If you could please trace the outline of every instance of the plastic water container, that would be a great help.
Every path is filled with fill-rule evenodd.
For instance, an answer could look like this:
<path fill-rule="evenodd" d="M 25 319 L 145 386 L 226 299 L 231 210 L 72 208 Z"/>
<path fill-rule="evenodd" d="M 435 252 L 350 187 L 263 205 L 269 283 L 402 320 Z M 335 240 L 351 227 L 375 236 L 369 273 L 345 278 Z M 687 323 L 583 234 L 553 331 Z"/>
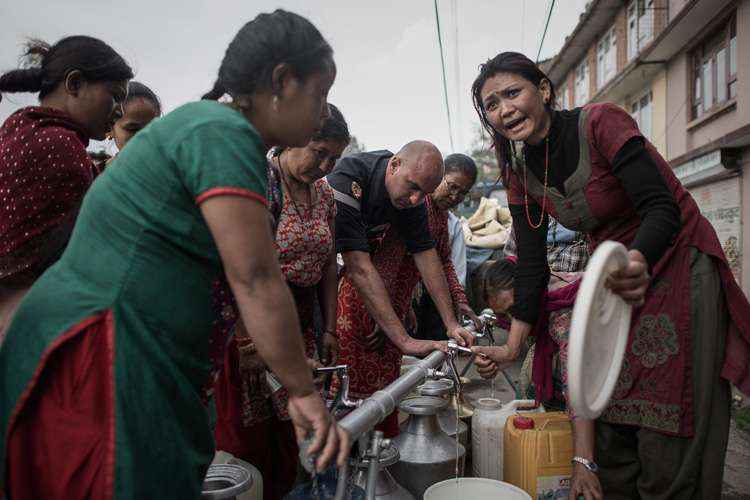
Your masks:
<path fill-rule="evenodd" d="M 531 500 L 531 496 L 520 488 L 504 482 L 483 478 L 453 478 L 436 483 L 428 488 L 425 492 L 423 500 L 455 500 L 458 498 L 462 499 L 481 500 Z"/>
<path fill-rule="evenodd" d="M 514 400 L 504 404 L 499 399 L 491 398 L 479 398 L 474 405 L 474 413 L 472 419 L 472 444 L 473 476 L 503 481 L 503 436 L 507 418 L 515 413 L 521 408 L 535 407 L 535 400 Z M 541 407 L 535 411 L 544 411 Z"/>
<path fill-rule="evenodd" d="M 252 485 L 250 489 L 236 497 L 237 500 L 263 500 L 263 481 L 262 476 L 259 470 L 248 462 L 238 459 L 228 452 L 222 451 L 216 451 L 212 464 L 230 464 L 241 465 L 250 472 L 252 479 Z"/>
<path fill-rule="evenodd" d="M 572 425 L 566 413 L 562 412 L 534 413 L 523 412 L 517 416 L 509 417 L 506 423 L 504 438 L 504 480 L 523 489 L 534 498 L 543 499 L 553 499 L 568 498 L 572 468 L 571 462 L 573 455 Z"/>

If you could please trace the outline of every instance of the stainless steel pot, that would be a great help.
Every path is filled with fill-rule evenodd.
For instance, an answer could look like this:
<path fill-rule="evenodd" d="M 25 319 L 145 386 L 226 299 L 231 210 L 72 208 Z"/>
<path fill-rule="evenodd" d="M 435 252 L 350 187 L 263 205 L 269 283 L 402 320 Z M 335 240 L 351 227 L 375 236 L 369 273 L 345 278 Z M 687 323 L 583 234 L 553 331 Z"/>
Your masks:
<path fill-rule="evenodd" d="M 415 500 L 415 497 L 404 488 L 396 482 L 388 468 L 398 462 L 400 457 L 398 448 L 392 444 L 380 452 L 379 469 L 375 486 L 375 498 L 379 500 Z M 366 458 L 356 464 L 356 469 L 354 473 L 354 484 L 366 490 L 367 486 L 367 472 L 370 462 L 370 458 Z"/>
<path fill-rule="evenodd" d="M 447 407 L 448 402 L 438 397 L 420 396 L 404 400 L 399 406 L 399 410 L 410 415 L 405 428 L 399 436 L 393 439 L 393 443 L 397 446 L 400 454 L 400 461 L 390 467 L 390 471 L 396 480 L 414 496 L 421 499 L 425 491 L 430 485 L 455 476 L 458 462 L 458 476 L 463 476 L 464 466 L 465 448 L 447 435 L 440 427 L 437 415 L 443 409 Z"/>

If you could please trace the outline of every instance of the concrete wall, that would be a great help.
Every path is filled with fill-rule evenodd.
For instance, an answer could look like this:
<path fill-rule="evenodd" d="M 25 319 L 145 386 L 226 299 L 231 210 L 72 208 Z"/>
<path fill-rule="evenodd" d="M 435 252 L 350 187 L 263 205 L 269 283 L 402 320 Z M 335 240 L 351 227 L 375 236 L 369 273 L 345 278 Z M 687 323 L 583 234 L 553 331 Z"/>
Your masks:
<path fill-rule="evenodd" d="M 589 49 L 587 55 L 588 62 L 589 68 L 589 100 L 597 93 L 597 57 L 596 42 Z"/>
<path fill-rule="evenodd" d="M 668 123 L 674 118 L 667 131 L 667 159 L 672 159 L 713 141 L 741 127 L 750 123 L 750 0 L 742 0 L 737 7 L 737 43 L 738 49 L 737 90 L 736 107 L 719 115 L 714 119 L 688 129 L 691 105 L 692 81 L 689 52 L 684 51 L 670 61 L 667 70 L 667 109 Z M 695 39 L 699 40 L 710 33 L 702 31 Z"/>
<path fill-rule="evenodd" d="M 652 142 L 659 152 L 663 155 L 667 155 L 667 71 L 660 71 L 653 80 L 651 84 L 652 100 Z"/>
<path fill-rule="evenodd" d="M 670 21 L 677 15 L 688 2 L 690 0 L 668 0 L 668 16 Z"/>
<path fill-rule="evenodd" d="M 747 261 L 750 256 L 750 227 L 745 226 L 744 221 L 750 221 L 750 148 L 745 148 L 741 153 L 741 168 L 743 172 L 741 180 L 741 220 L 743 221 L 742 228 L 742 255 L 741 259 L 742 265 L 741 281 L 743 290 L 748 297 L 750 297 L 750 262 Z"/>

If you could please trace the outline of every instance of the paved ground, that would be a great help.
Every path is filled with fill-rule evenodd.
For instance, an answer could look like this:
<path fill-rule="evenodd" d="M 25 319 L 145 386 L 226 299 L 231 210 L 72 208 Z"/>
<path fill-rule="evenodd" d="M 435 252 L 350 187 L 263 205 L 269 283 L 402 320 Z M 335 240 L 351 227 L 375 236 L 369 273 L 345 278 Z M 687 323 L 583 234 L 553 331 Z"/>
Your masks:
<path fill-rule="evenodd" d="M 745 500 L 750 499 L 750 434 L 739 429 L 733 420 L 731 423 L 729 437 L 724 476 L 724 483 L 722 495 L 722 500 Z"/>

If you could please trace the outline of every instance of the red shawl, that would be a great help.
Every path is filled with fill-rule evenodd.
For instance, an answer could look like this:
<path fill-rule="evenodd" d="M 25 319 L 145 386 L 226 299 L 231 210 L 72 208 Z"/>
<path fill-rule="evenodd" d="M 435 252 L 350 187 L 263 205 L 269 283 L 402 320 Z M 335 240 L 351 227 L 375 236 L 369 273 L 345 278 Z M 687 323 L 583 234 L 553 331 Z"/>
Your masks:
<path fill-rule="evenodd" d="M 0 129 L 0 284 L 29 284 L 58 258 L 67 244 L 83 197 L 93 180 L 93 168 L 86 151 L 88 138 L 81 126 L 62 111 L 41 107 L 27 107 L 17 111 L 7 119 Z"/>

